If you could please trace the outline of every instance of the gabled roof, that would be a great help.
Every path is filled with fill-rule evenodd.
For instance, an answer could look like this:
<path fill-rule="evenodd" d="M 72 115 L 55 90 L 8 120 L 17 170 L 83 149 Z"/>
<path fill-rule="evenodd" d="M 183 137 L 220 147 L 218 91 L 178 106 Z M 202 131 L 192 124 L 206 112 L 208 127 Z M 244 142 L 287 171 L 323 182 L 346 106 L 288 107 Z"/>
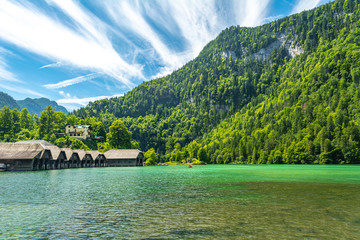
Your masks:
<path fill-rule="evenodd" d="M 19 141 L 15 143 L 38 143 L 42 145 L 43 147 L 54 146 L 56 146 L 44 140 L 27 140 L 25 141 Z"/>
<path fill-rule="evenodd" d="M 110 150 L 104 153 L 106 159 L 136 159 L 140 153 L 141 155 L 142 153 L 140 150 L 136 149 L 113 149 L 115 150 Z"/>
<path fill-rule="evenodd" d="M 44 140 L 28 140 L 26 141 L 19 141 L 15 143 L 18 144 L 27 144 L 38 143 L 42 145 L 43 147 L 44 148 L 50 150 L 52 156 L 52 160 L 53 158 L 55 160 L 59 158 L 62 151 L 59 147 L 48 142 Z"/>
<path fill-rule="evenodd" d="M 71 158 L 73 154 L 73 150 L 69 148 L 61 148 L 61 151 L 62 149 L 65 153 L 67 159 L 70 159 Z"/>
<path fill-rule="evenodd" d="M 73 152 L 77 153 L 79 157 L 80 160 L 84 160 L 83 159 L 87 154 L 90 156 L 92 155 L 89 154 L 84 150 L 73 150 Z"/>
<path fill-rule="evenodd" d="M 44 148 L 50 150 L 51 154 L 53 159 L 55 160 L 59 158 L 61 153 L 63 152 L 59 147 L 55 146 L 47 146 Z"/>
<path fill-rule="evenodd" d="M 17 159 L 32 159 L 36 157 L 40 158 L 43 153 L 45 150 L 43 146 L 39 143 L 0 143 L 0 159 L 14 160 Z"/>
<path fill-rule="evenodd" d="M 61 150 L 65 152 L 66 158 L 67 160 L 71 160 L 70 159 L 73 155 L 77 157 L 78 159 L 79 157 L 78 153 L 73 151 L 72 149 L 68 148 L 61 148 Z"/>
<path fill-rule="evenodd" d="M 87 153 L 91 155 L 93 160 L 94 160 L 98 157 L 100 156 L 104 156 L 105 155 L 100 152 L 96 150 L 91 150 L 93 151 L 86 151 Z"/>

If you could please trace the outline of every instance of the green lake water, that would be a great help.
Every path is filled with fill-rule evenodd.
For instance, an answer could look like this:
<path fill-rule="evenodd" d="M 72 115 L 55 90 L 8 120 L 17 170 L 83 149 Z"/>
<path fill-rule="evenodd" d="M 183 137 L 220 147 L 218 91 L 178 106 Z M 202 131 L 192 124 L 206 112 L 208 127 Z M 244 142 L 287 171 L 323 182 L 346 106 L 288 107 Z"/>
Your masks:
<path fill-rule="evenodd" d="M 360 166 L 270 165 L 209 165 L 190 168 L 183 166 L 143 167 L 131 168 L 95 168 L 73 169 L 27 172 L 0 172 L 0 239 L 174 239 L 360 239 Z"/>

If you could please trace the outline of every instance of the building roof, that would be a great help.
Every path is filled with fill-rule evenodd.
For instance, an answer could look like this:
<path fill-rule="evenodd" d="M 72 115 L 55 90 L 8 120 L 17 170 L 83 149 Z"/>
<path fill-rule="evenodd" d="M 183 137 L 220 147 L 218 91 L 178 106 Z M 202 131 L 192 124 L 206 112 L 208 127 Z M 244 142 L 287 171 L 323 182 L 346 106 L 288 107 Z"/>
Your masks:
<path fill-rule="evenodd" d="M 61 150 L 65 152 L 66 158 L 68 160 L 70 160 L 72 156 L 76 156 L 79 160 L 79 156 L 78 153 L 73 151 L 72 149 L 68 148 L 61 148 Z"/>
<path fill-rule="evenodd" d="M 78 154 L 80 160 L 84 160 L 83 159 L 87 154 L 88 153 L 84 150 L 73 150 L 73 152 Z M 89 155 L 91 156 L 90 153 Z"/>
<path fill-rule="evenodd" d="M 136 149 L 113 149 L 115 150 L 110 150 L 104 153 L 106 159 L 136 159 L 141 152 L 142 155 L 142 152 L 140 150 Z"/>
<path fill-rule="evenodd" d="M 56 146 L 47 146 L 44 148 L 50 150 L 52 157 L 54 160 L 58 159 L 63 151 L 58 147 Z"/>
<path fill-rule="evenodd" d="M 44 148 L 50 150 L 52 156 L 52 160 L 53 159 L 55 160 L 59 158 L 62 151 L 59 147 L 48 142 L 44 140 L 29 140 L 25 141 L 19 141 L 15 143 L 17 144 L 21 143 L 22 144 L 28 144 L 37 143 L 41 144 Z"/>
<path fill-rule="evenodd" d="M 61 148 L 61 151 L 62 149 L 65 153 L 67 159 L 70 159 L 73 154 L 73 150 L 69 148 Z"/>
<path fill-rule="evenodd" d="M 89 125 L 76 125 L 73 127 L 80 128 L 88 128 L 91 126 Z"/>
<path fill-rule="evenodd" d="M 36 157 L 40 158 L 45 150 L 43 146 L 39 143 L 0 143 L 0 159 L 12 160 L 21 159 L 32 159 Z"/>
<path fill-rule="evenodd" d="M 94 160 L 98 157 L 100 156 L 104 156 L 105 155 L 100 152 L 96 150 L 91 150 L 93 151 L 87 151 L 85 152 L 91 155 L 93 160 Z"/>
<path fill-rule="evenodd" d="M 27 140 L 25 141 L 19 141 L 15 143 L 38 143 L 45 147 L 52 146 L 56 146 L 44 140 Z"/>

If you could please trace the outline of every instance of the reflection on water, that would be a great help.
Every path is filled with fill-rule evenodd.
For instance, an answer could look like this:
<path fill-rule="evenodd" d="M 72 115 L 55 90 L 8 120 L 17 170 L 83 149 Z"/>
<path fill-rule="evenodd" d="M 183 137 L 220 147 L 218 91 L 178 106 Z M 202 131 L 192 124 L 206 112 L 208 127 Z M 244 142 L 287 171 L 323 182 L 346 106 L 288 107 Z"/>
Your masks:
<path fill-rule="evenodd" d="M 36 172 L 0 173 L 1 194 L 0 203 L 0 239 L 77 239 L 81 238 L 122 239 L 360 239 L 360 183 L 360 166 L 199 166 L 189 169 L 182 166 L 167 167 L 72 169 Z"/>

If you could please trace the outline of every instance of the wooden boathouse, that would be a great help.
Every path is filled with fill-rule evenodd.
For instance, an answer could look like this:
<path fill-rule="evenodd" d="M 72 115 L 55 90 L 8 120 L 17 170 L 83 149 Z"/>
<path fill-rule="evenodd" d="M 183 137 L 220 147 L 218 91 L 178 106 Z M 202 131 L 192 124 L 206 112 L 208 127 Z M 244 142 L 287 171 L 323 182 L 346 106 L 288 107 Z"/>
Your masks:
<path fill-rule="evenodd" d="M 87 151 L 87 153 L 91 155 L 93 160 L 93 164 L 92 167 L 105 167 L 106 165 L 106 160 L 105 155 L 98 151 L 94 150 L 92 151 Z"/>
<path fill-rule="evenodd" d="M 98 151 L 73 150 L 69 148 L 60 148 L 43 140 L 37 141 L 22 141 L 14 143 L 0 143 L 0 166 L 1 170 L 12 171 L 41 170 L 61 169 L 68 168 L 101 167 L 119 167 L 140 166 L 144 166 L 144 156 L 142 152 L 136 149 L 120 149 L 110 150 L 105 153 L 104 154 Z"/>
<path fill-rule="evenodd" d="M 49 169 L 49 163 L 52 159 L 51 152 L 50 150 L 46 149 L 39 143 L 0 143 L 0 163 L 6 164 L 6 170 L 13 171 L 36 170 L 42 170 Z"/>
<path fill-rule="evenodd" d="M 144 164 L 144 156 L 142 152 L 136 149 L 113 149 L 115 150 L 110 150 L 106 152 L 104 154 L 106 158 L 108 166 L 110 167 L 139 166 L 143 166 Z"/>
<path fill-rule="evenodd" d="M 42 169 L 59 169 L 66 159 L 66 157 L 65 152 L 58 147 L 46 141 L 42 140 L 31 140 L 29 141 L 20 141 L 15 143 L 18 144 L 31 144 L 36 143 L 40 144 L 43 148 L 50 151 L 51 155 L 51 157 L 45 159 L 44 166 L 43 168 L 41 165 L 37 168 Z"/>
<path fill-rule="evenodd" d="M 80 159 L 78 153 L 73 151 L 72 149 L 68 148 L 60 148 L 65 152 L 66 158 L 66 159 L 62 168 L 76 168 L 80 167 Z"/>
<path fill-rule="evenodd" d="M 74 152 L 78 154 L 80 162 L 80 163 L 79 167 L 83 168 L 87 167 L 91 167 L 93 160 L 91 154 L 84 150 L 73 150 Z"/>

